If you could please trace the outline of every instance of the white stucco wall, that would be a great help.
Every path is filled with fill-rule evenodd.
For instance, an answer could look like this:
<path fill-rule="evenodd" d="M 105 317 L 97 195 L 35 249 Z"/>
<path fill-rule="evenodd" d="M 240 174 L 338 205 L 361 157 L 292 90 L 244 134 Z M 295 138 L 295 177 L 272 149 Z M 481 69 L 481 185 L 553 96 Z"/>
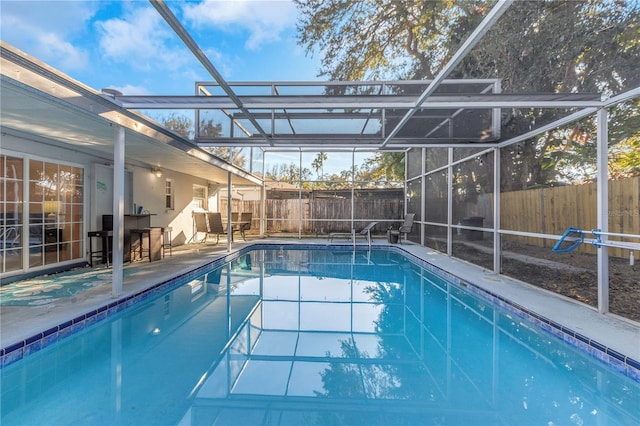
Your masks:
<path fill-rule="evenodd" d="M 180 245 L 192 241 L 194 237 L 192 214 L 193 207 L 191 203 L 194 183 L 208 188 L 208 180 L 197 178 L 184 174 L 164 169 L 162 177 L 157 177 L 151 173 L 149 168 L 129 167 L 128 169 L 133 171 L 133 191 L 134 203 L 138 206 L 142 205 L 145 210 L 154 215 L 151 219 L 151 226 L 172 227 L 172 245 Z M 165 188 L 167 179 L 172 180 L 174 191 L 174 209 L 165 209 Z M 217 201 L 216 194 L 209 193 L 208 210 L 217 211 Z"/>
<path fill-rule="evenodd" d="M 134 166 L 127 164 L 124 168 L 132 173 L 132 184 L 133 202 L 153 214 L 151 221 L 151 226 L 172 227 L 172 240 L 174 245 L 183 244 L 193 239 L 192 204 L 193 185 L 198 184 L 209 188 L 208 199 L 208 210 L 217 211 L 219 202 L 216 184 L 211 186 L 207 180 L 163 169 L 163 176 L 159 178 L 152 174 L 149 168 Z M 54 145 L 14 135 L 3 133 L 0 143 L 3 154 L 12 155 L 29 159 L 38 159 L 84 167 L 85 175 L 85 231 L 100 229 L 101 219 L 91 205 L 92 193 L 95 189 L 94 165 L 99 164 L 111 166 L 112 160 L 59 147 Z M 167 179 L 172 179 L 174 187 L 174 209 L 165 209 L 165 183 Z M 134 212 L 132 207 L 125 211 L 126 215 Z"/>

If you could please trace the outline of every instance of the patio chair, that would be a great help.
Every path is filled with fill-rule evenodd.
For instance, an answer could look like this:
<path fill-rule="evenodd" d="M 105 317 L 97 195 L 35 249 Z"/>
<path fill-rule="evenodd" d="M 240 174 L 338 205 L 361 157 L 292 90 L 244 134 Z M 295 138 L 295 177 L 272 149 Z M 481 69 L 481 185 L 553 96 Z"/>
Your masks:
<path fill-rule="evenodd" d="M 348 233 L 346 232 L 329 232 L 328 234 L 328 238 L 329 242 L 332 242 L 334 238 L 338 238 L 343 237 L 341 238 L 351 239 L 353 236 L 354 230 L 351 230 L 353 231 Z"/>
<path fill-rule="evenodd" d="M 372 242 L 371 235 L 371 230 L 379 223 L 377 222 L 370 222 L 366 227 L 359 231 L 356 231 L 355 236 L 361 236 L 365 237 L 367 241 L 369 246 L 371 246 L 371 240 Z"/>
<path fill-rule="evenodd" d="M 407 234 L 411 233 L 413 226 L 415 214 L 414 213 L 410 213 L 405 215 L 403 224 L 397 229 L 391 229 L 388 231 L 390 236 L 395 236 L 400 244 L 401 244 L 402 239 L 401 237 L 403 233 L 406 240 Z"/>
<path fill-rule="evenodd" d="M 21 243 L 20 240 L 20 228 L 16 226 L 11 226 L 0 230 L 0 247 L 3 247 L 7 249 L 13 249 L 19 247 Z M 18 252 L 13 251 L 7 253 L 13 254 Z"/>
<path fill-rule="evenodd" d="M 240 214 L 240 219 L 237 225 L 239 226 L 232 228 L 232 234 L 235 232 L 239 232 L 245 242 L 246 238 L 245 232 L 251 228 L 252 214 L 251 212 L 244 213 L 244 212 Z"/>
<path fill-rule="evenodd" d="M 193 212 L 192 215 L 193 216 L 196 229 L 196 233 L 204 233 L 205 235 L 204 239 L 200 242 L 206 243 L 209 234 L 216 234 L 216 245 L 219 240 L 219 234 L 224 233 L 224 229 L 222 231 L 221 220 L 220 218 L 220 232 L 216 227 L 216 231 L 212 231 L 213 228 L 210 227 L 210 223 L 217 221 L 213 218 L 211 219 L 207 217 L 211 212 Z"/>
<path fill-rule="evenodd" d="M 200 232 L 204 232 L 205 234 L 204 238 L 203 243 L 207 241 L 207 234 L 209 234 L 209 228 L 207 225 L 207 214 L 204 212 L 191 212 L 191 216 L 193 217 L 193 222 L 196 226 L 196 232 L 192 238 L 196 238 L 196 237 Z"/>
<path fill-rule="evenodd" d="M 216 245 L 219 240 L 219 236 L 222 234 L 226 234 L 226 231 L 223 225 L 221 213 L 217 212 L 208 212 L 206 213 L 208 225 L 208 234 L 216 234 Z"/>
<path fill-rule="evenodd" d="M 328 234 L 330 243 L 334 238 L 338 237 L 353 238 L 353 244 L 355 244 L 355 239 L 359 236 L 364 236 L 367 240 L 370 247 L 371 243 L 371 231 L 374 226 L 378 224 L 378 222 L 371 222 L 364 228 L 360 230 L 354 230 L 350 233 L 338 232 L 333 232 Z"/>
<path fill-rule="evenodd" d="M 205 212 L 192 212 L 192 216 L 194 220 L 195 228 L 196 235 L 199 233 L 205 233 L 205 239 L 201 242 L 205 243 L 208 235 L 208 230 L 206 214 Z"/>

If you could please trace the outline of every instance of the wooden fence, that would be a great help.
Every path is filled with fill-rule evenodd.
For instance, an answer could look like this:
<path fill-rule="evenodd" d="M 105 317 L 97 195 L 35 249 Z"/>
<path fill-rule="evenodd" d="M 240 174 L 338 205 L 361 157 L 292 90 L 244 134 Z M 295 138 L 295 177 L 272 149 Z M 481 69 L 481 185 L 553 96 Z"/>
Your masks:
<path fill-rule="evenodd" d="M 569 227 L 576 227 L 587 230 L 595 229 L 597 225 L 597 183 L 507 192 L 501 194 L 501 228 L 505 230 L 556 235 L 560 235 Z M 325 234 L 329 232 L 349 232 L 351 225 L 351 199 L 340 197 L 330 198 L 310 197 L 301 199 L 267 199 L 266 204 L 267 233 L 289 232 L 298 233 L 299 226 L 304 234 Z M 609 182 L 609 232 L 640 235 L 640 177 Z M 384 232 L 389 224 L 396 224 L 403 215 L 404 201 L 403 196 L 389 195 L 385 197 L 356 197 L 354 204 L 356 227 L 362 227 L 372 220 L 382 221 L 373 232 Z M 490 227 L 493 222 L 492 195 L 478 196 L 474 203 L 459 206 L 459 213 L 465 216 L 481 216 L 486 218 L 485 226 Z M 253 213 L 254 221 L 251 228 L 258 229 L 261 215 L 261 202 L 232 200 L 232 210 Z M 552 246 L 556 240 L 518 236 L 504 236 L 505 239 L 538 246 Z M 610 249 L 613 256 L 628 257 L 628 250 Z M 438 221 L 441 215 L 428 211 L 427 216 L 429 221 Z M 426 204 L 428 209 L 443 204 L 441 199 Z M 579 250 L 595 252 L 594 248 L 584 243 Z M 223 200 L 221 211 L 226 213 L 226 204 Z M 446 208 L 443 214 L 442 223 L 446 223 Z M 626 239 L 630 242 L 640 242 L 636 239 Z"/>
<path fill-rule="evenodd" d="M 561 235 L 567 228 L 572 227 L 588 230 L 597 229 L 597 183 L 501 193 L 501 228 L 506 230 Z M 610 181 L 608 189 L 609 193 L 609 232 L 615 233 L 640 234 L 640 177 L 621 180 Z M 554 243 L 537 238 L 509 236 L 509 240 L 517 240 L 528 244 L 542 246 Z M 613 256 L 624 257 L 628 256 L 628 250 L 609 248 L 610 252 Z M 586 243 L 580 246 L 581 251 L 595 252 L 594 248 Z M 639 243 L 638 239 L 627 239 L 626 241 Z"/>
<path fill-rule="evenodd" d="M 297 233 L 300 227 L 303 234 L 326 234 L 330 232 L 349 232 L 351 228 L 351 200 L 343 198 L 307 198 L 302 200 L 296 199 L 267 199 L 265 204 L 267 224 L 266 233 L 283 233 L 288 232 Z M 354 216 L 355 226 L 359 228 L 372 221 L 378 221 L 382 222 L 373 229 L 374 233 L 380 233 L 385 231 L 390 224 L 397 225 L 403 216 L 404 206 L 402 196 L 386 199 L 355 199 L 354 204 Z M 242 212 L 253 212 L 254 221 L 252 225 L 252 229 L 258 229 L 261 209 L 261 201 L 242 201 L 232 200 L 232 210 Z M 226 213 L 226 200 L 221 203 L 221 211 Z"/>

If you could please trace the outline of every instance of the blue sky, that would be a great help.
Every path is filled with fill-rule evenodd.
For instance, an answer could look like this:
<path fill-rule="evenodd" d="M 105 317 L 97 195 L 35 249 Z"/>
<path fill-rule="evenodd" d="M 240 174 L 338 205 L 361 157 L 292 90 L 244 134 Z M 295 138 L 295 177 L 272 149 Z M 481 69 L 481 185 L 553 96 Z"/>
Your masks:
<path fill-rule="evenodd" d="M 96 1 L 70 0 L 64 1 L 0 0 L 0 35 L 2 40 L 43 61 L 96 90 L 107 87 L 119 90 L 125 94 L 176 95 L 193 95 L 193 81 L 214 80 L 194 57 L 150 3 L 144 0 L 126 1 Z M 167 1 L 166 3 L 227 81 L 317 80 L 319 55 L 312 58 L 305 55 L 304 49 L 297 45 L 295 28 L 297 11 L 294 4 L 286 0 L 240 0 L 210 1 L 206 0 L 197 2 Z"/>
<path fill-rule="evenodd" d="M 193 95 L 195 81 L 214 81 L 211 77 L 150 3 L 144 0 L 119 1 L 67 0 L 0 0 L 0 36 L 3 40 L 94 89 L 113 88 L 127 95 Z M 316 81 L 321 55 L 308 56 L 302 47 L 297 45 L 296 28 L 297 8 L 288 0 L 236 0 L 170 1 L 166 3 L 226 81 Z M 333 153 L 325 164 L 324 172 L 331 175 L 351 167 L 351 155 Z M 267 171 L 274 164 L 299 162 L 299 153 L 272 152 L 268 156 Z M 164 113 L 160 111 L 148 111 L 148 115 L 156 120 Z M 305 153 L 304 162 L 309 164 L 316 155 Z"/>

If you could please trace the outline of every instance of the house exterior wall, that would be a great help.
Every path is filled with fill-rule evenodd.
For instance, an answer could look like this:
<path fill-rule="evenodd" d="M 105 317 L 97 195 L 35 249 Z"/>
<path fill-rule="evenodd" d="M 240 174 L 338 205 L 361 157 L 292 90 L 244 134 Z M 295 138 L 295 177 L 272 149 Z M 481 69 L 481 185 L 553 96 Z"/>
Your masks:
<path fill-rule="evenodd" d="M 152 174 L 149 168 L 134 167 L 126 167 L 133 172 L 133 191 L 134 203 L 138 206 L 143 206 L 143 209 L 154 215 L 151 219 L 151 226 L 168 227 L 172 228 L 171 236 L 173 245 L 180 245 L 192 241 L 194 234 L 192 214 L 192 203 L 193 185 L 208 186 L 208 181 L 181 173 L 163 169 L 163 175 L 159 178 Z M 174 209 L 165 209 L 165 185 L 168 178 L 172 181 L 174 188 Z M 209 210 L 216 211 L 218 206 L 212 204 L 211 195 L 209 193 Z"/>
<path fill-rule="evenodd" d="M 171 237 L 173 246 L 180 245 L 194 240 L 194 230 L 192 216 L 193 185 L 199 185 L 209 188 L 208 195 L 209 210 L 216 211 L 218 207 L 218 191 L 211 191 L 221 185 L 213 185 L 205 179 L 198 178 L 185 174 L 163 169 L 163 176 L 159 178 L 150 172 L 150 168 L 125 163 L 126 174 L 125 205 L 125 214 L 133 213 L 133 203 L 152 214 L 151 226 L 172 227 Z M 86 235 L 88 231 L 101 229 L 102 214 L 111 208 L 112 202 L 108 198 L 113 195 L 97 194 L 99 188 L 111 187 L 111 174 L 103 172 L 112 167 L 109 159 L 56 146 L 55 142 L 47 143 L 24 136 L 12 134 L 10 130 L 3 129 L 1 144 L 3 154 L 22 158 L 26 161 L 33 159 L 68 164 L 84 169 L 83 196 L 84 201 L 82 235 Z M 76 264 L 84 259 L 75 259 L 57 262 L 33 268 L 24 265 L 20 271 L 10 271 L 2 276 L 16 276 L 37 272 L 41 273 L 51 269 L 61 269 L 66 265 Z M 174 209 L 165 208 L 165 187 L 167 178 L 173 183 Z M 88 260 L 88 241 L 86 237 L 82 239 L 82 252 Z M 97 196 L 103 197 L 101 211 L 96 206 Z M 95 174 L 100 170 L 102 178 L 97 179 Z M 105 180 L 98 185 L 97 180 Z"/>

